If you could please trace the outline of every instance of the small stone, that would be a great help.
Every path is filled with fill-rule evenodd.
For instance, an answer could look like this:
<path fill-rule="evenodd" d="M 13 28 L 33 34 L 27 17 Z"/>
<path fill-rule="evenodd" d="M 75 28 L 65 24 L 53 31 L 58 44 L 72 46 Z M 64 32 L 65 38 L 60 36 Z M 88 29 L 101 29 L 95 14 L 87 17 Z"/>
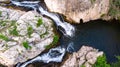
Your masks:
<path fill-rule="evenodd" d="M 17 42 L 14 42 L 10 41 L 6 43 L 10 46 L 14 46 L 17 45 Z"/>

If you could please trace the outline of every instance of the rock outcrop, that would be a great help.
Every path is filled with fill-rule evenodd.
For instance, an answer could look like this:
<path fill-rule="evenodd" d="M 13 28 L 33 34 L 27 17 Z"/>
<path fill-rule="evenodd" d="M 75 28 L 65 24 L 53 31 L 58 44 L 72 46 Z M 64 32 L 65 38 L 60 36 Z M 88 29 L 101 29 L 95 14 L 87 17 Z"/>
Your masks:
<path fill-rule="evenodd" d="M 26 12 L 18 10 L 14 10 L 6 8 L 0 7 L 0 64 L 1 64 L 5 65 L 9 67 L 14 67 L 12 66 L 19 62 L 23 62 L 38 55 L 39 54 L 44 50 L 46 45 L 48 45 L 52 43 L 54 34 L 53 31 L 52 25 L 52 21 L 48 19 L 43 17 L 39 14 L 37 12 L 33 11 Z"/>
<path fill-rule="evenodd" d="M 82 46 L 80 50 L 77 52 L 75 52 L 71 55 L 69 57 L 64 63 L 61 67 L 79 67 L 83 65 L 86 67 L 92 67 L 92 63 L 93 64 L 96 62 L 97 58 L 98 57 L 103 55 L 103 52 L 100 51 L 100 52 L 97 50 L 91 47 L 86 46 Z"/>
<path fill-rule="evenodd" d="M 54 12 L 56 12 L 64 15 L 68 21 L 78 23 L 80 23 L 80 19 L 82 19 L 84 23 L 85 22 L 92 20 L 98 19 L 103 15 L 107 14 L 109 9 L 109 0 L 44 0 L 45 3 L 49 10 L 49 11 Z"/>

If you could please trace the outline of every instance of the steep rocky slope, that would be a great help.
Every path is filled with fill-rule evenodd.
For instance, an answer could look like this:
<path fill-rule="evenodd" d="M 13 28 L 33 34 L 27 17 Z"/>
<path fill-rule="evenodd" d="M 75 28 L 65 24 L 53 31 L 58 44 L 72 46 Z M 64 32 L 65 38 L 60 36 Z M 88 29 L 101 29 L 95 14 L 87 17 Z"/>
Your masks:
<path fill-rule="evenodd" d="M 43 17 L 39 14 L 37 12 L 33 11 L 26 12 L 18 10 L 13 10 L 2 7 L 0 7 L 0 13 L 1 11 L 0 18 L 0 63 L 4 65 L 8 65 L 6 66 L 11 67 L 14 65 L 19 62 L 23 62 L 38 55 L 39 54 L 44 50 L 46 45 L 48 45 L 52 43 L 54 34 L 53 32 L 52 21 L 48 19 Z"/>
<path fill-rule="evenodd" d="M 109 0 L 45 0 L 45 2 L 49 10 L 50 11 L 52 12 L 56 12 L 64 15 L 68 21 L 78 23 L 80 23 L 80 19 L 82 19 L 84 23 L 85 22 L 92 20 L 98 19 L 103 15 L 107 14 L 109 9 Z"/>

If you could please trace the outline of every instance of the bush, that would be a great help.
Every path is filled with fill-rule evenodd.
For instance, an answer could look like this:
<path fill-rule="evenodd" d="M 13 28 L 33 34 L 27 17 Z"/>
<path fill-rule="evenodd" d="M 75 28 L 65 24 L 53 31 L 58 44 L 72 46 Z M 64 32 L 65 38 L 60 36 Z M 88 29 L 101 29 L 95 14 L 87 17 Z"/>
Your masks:
<path fill-rule="evenodd" d="M 51 48 L 58 43 L 59 39 L 59 36 L 58 35 L 54 35 L 53 42 L 49 45 L 45 46 L 46 49 L 50 49 Z"/>
<path fill-rule="evenodd" d="M 109 65 L 106 60 L 106 56 L 104 55 L 102 56 L 100 56 L 98 57 L 96 63 L 92 66 L 95 67 L 110 67 L 110 63 Z"/>

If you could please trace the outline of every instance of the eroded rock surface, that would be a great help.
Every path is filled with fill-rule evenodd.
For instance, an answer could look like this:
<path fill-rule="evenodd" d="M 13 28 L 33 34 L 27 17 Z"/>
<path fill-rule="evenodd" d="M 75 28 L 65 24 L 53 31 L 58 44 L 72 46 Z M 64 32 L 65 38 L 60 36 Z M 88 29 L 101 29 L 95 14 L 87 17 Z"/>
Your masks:
<path fill-rule="evenodd" d="M 33 11 L 26 12 L 18 10 L 13 10 L 6 8 L 0 7 L 0 13 L 1 11 L 0 16 L 0 63 L 9 67 L 14 67 L 12 66 L 19 62 L 23 62 L 38 55 L 39 54 L 44 50 L 46 45 L 48 45 L 52 43 L 54 34 L 53 31 L 52 25 L 52 21 L 48 19 L 43 17 L 39 14 L 37 12 Z"/>
<path fill-rule="evenodd" d="M 65 17 L 66 15 L 66 19 L 71 22 L 80 23 L 80 19 L 82 19 L 84 23 L 85 22 L 92 20 L 98 19 L 103 15 L 107 14 L 109 9 L 109 0 L 44 0 L 48 8 L 51 12 L 56 12 L 64 15 Z"/>
<path fill-rule="evenodd" d="M 95 63 L 97 59 L 97 57 L 104 55 L 103 54 L 103 52 L 97 50 L 91 47 L 86 46 L 82 46 L 80 50 L 77 52 L 75 52 L 71 55 L 69 57 L 61 67 L 80 67 L 81 65 L 85 65 L 85 67 L 93 67 L 91 65 Z"/>

